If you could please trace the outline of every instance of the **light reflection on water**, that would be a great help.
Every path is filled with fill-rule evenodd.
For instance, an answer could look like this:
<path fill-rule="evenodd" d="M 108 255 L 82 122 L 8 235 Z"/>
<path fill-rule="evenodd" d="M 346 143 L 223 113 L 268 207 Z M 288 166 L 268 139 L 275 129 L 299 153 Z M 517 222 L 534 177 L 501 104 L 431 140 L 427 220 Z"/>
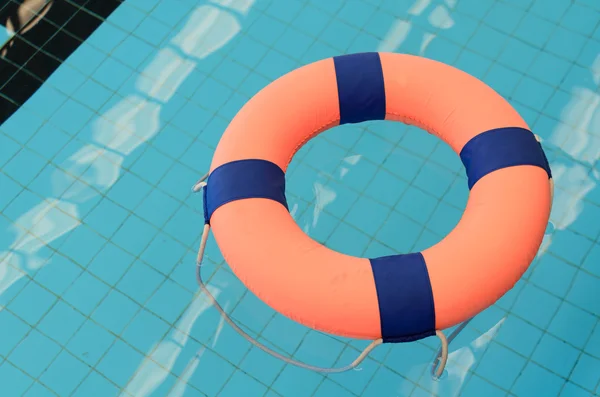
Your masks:
<path fill-rule="evenodd" d="M 154 138 L 165 124 L 163 110 L 184 87 L 188 78 L 201 63 L 212 57 L 246 29 L 245 20 L 254 6 L 254 0 L 214 0 L 196 6 L 178 30 L 144 66 L 131 85 L 131 90 L 93 118 L 77 142 L 80 147 L 56 166 L 61 170 L 51 175 L 51 189 L 43 200 L 18 216 L 7 231 L 13 241 L 0 254 L 0 295 L 8 294 L 22 278 L 33 275 L 44 266 L 51 266 L 51 261 L 42 250 L 73 231 L 82 223 L 82 206 L 108 192 L 122 175 L 125 161 Z M 598 189 L 600 148 L 600 137 L 591 133 L 600 126 L 598 85 L 600 81 L 600 55 L 588 68 L 590 75 L 589 86 L 572 85 L 551 131 L 540 131 L 550 157 L 556 189 L 551 218 L 553 229 L 545 238 L 539 257 L 552 253 L 552 239 L 586 215 L 586 208 L 593 204 L 585 198 Z M 318 240 L 331 244 L 339 210 L 372 180 L 369 169 L 378 166 L 359 144 L 340 145 L 330 130 L 305 147 L 290 166 L 290 211 L 304 231 Z M 125 390 L 136 396 L 149 396 L 166 383 L 169 373 L 180 359 L 185 362 L 179 381 L 172 383 L 165 396 L 183 396 L 187 382 L 199 366 L 204 350 L 183 359 L 179 355 L 189 342 L 193 327 L 210 327 L 216 330 L 206 345 L 214 348 L 223 342 L 224 325 L 202 297 L 195 297 L 165 338 L 156 341 L 131 377 Z M 441 32 L 461 26 L 452 16 L 458 1 L 415 0 L 402 14 L 406 16 L 392 21 L 376 50 L 402 52 L 408 43 L 415 53 L 426 56 Z M 494 337 L 501 332 L 506 317 L 504 313 L 466 342 L 454 347 L 450 355 L 446 378 L 438 382 L 423 381 L 429 391 L 444 396 L 459 395 L 469 373 Z M 366 123 L 360 132 L 384 141 L 388 150 L 405 146 L 423 132 L 396 126 L 384 137 L 372 127 L 374 123 Z M 325 170 L 310 170 L 297 177 L 300 160 L 312 151 L 332 142 L 343 149 L 326 159 Z M 361 253 L 398 252 L 403 250 L 378 241 L 357 229 L 356 245 L 347 247 L 349 252 L 362 244 Z M 427 376 L 430 356 L 424 355 L 421 361 L 411 365 L 407 375 L 418 380 Z M 226 280 L 211 287 L 214 295 L 220 297 L 229 289 L 242 287 Z M 425 245 L 435 243 L 441 236 L 426 228 L 422 232 Z M 225 309 L 231 309 L 237 299 L 219 298 Z M 398 392 L 409 393 L 414 385 L 407 383 L 397 385 Z M 423 344 L 432 357 L 437 344 L 424 340 Z M 458 177 L 453 172 L 446 182 L 451 186 Z M 432 28 L 423 34 L 415 27 L 427 25 Z M 441 159 L 438 163 L 452 169 L 451 162 Z M 356 182 L 364 171 L 367 181 Z"/>

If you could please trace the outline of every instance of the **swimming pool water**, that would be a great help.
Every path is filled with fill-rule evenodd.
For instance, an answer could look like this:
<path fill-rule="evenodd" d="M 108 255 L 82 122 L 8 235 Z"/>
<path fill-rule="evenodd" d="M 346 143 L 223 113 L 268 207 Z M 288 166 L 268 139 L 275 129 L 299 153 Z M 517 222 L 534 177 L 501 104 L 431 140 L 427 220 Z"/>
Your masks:
<path fill-rule="evenodd" d="M 471 396 L 600 396 L 600 3 L 592 0 L 210 0 L 126 0 L 0 129 L 0 394 L 7 397 L 212 396 L 324 397 Z M 190 186 L 206 171 L 221 134 L 238 109 L 263 86 L 292 69 L 324 57 L 359 51 L 394 51 L 421 55 L 454 65 L 485 81 L 511 102 L 541 139 L 552 166 L 556 189 L 550 225 L 537 258 L 516 286 L 493 306 L 476 317 L 452 344 L 446 373 L 439 382 L 432 379 L 428 369 L 439 343 L 436 337 L 408 344 L 379 346 L 356 372 L 325 376 L 287 365 L 254 348 L 222 321 L 195 284 L 194 265 L 203 220 L 201 196 L 190 193 Z M 288 173 L 288 200 L 293 217 L 310 236 L 332 248 L 353 255 L 378 256 L 424 249 L 440 240 L 458 222 L 469 192 L 460 160 L 444 143 L 416 128 L 388 122 L 371 122 L 334 128 L 307 144 L 295 157 Z M 341 366 L 350 362 L 367 343 L 314 332 L 277 314 L 249 292 L 231 272 L 211 238 L 203 274 L 218 301 L 246 331 L 274 349 L 316 366 Z"/>

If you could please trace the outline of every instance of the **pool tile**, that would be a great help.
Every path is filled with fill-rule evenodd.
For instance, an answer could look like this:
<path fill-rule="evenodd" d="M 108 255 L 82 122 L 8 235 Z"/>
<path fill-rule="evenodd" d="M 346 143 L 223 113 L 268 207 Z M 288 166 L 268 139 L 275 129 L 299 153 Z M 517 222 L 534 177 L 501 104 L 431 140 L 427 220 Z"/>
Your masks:
<path fill-rule="evenodd" d="M 462 211 L 459 210 L 449 205 L 444 202 L 440 202 L 435 209 L 430 219 L 427 223 L 427 227 L 441 236 L 445 236 L 455 227 L 462 216 Z"/>
<path fill-rule="evenodd" d="M 408 343 L 393 348 L 391 349 L 384 362 L 387 368 L 391 369 L 407 378 L 413 382 L 418 383 L 424 372 L 429 369 L 430 362 L 435 353 L 432 350 L 420 343 Z"/>
<path fill-rule="evenodd" d="M 572 230 L 585 236 L 593 240 L 596 240 L 600 234 L 600 223 L 593 220 L 600 219 L 600 206 L 584 201 L 583 204 L 583 212 L 585 212 L 586 216 L 580 216 L 574 221 L 570 227 Z M 600 148 L 600 141 L 594 142 L 592 137 L 589 142 L 589 146 L 595 145 Z"/>
<path fill-rule="evenodd" d="M 572 4 L 560 20 L 560 24 L 565 27 L 587 36 L 591 35 L 596 27 L 598 19 L 600 18 L 600 14 L 599 12 L 588 7 L 584 7 L 577 4 Z"/>
<path fill-rule="evenodd" d="M 483 378 L 505 389 L 509 389 L 520 373 L 526 362 L 525 358 L 492 341 L 476 369 L 476 373 Z"/>
<path fill-rule="evenodd" d="M 539 261 L 530 277 L 530 281 L 537 286 L 558 296 L 565 296 L 570 287 L 576 273 L 577 269 L 562 260 L 557 258 L 552 255 L 544 255 Z"/>
<path fill-rule="evenodd" d="M 99 235 L 89 227 L 85 225 L 80 225 L 71 232 L 63 244 L 59 248 L 60 251 L 64 253 L 69 253 L 68 256 L 77 264 L 86 267 L 101 250 L 107 242 L 104 238 Z"/>
<path fill-rule="evenodd" d="M 0 184 L 2 187 L 4 194 L 0 195 L 0 209 L 4 214 L 6 208 L 13 200 L 19 196 L 23 188 L 6 175 L 3 172 L 0 176 Z M 28 194 L 30 198 L 35 197 L 32 194 L 27 192 L 26 195 Z"/>
<path fill-rule="evenodd" d="M 262 337 L 282 349 L 289 354 L 292 354 L 298 347 L 309 330 L 309 329 L 282 316 L 277 313 L 262 332 Z"/>
<path fill-rule="evenodd" d="M 32 377 L 37 378 L 46 370 L 61 351 L 61 346 L 36 330 L 32 330 L 27 336 L 13 351 L 8 357 L 9 361 L 18 367 Z"/>
<path fill-rule="evenodd" d="M 176 320 L 189 304 L 192 299 L 192 294 L 187 291 L 169 279 L 167 279 L 159 288 L 145 305 L 145 307 L 167 322 L 172 324 Z"/>
<path fill-rule="evenodd" d="M 600 279 L 585 272 L 579 271 L 576 276 L 572 287 L 566 298 L 566 300 L 581 308 L 590 312 L 597 316 L 600 316 Z"/>
<path fill-rule="evenodd" d="M 506 395 L 506 392 L 483 379 L 477 376 L 471 376 L 467 380 L 463 389 L 462 390 L 460 395 L 466 397 L 478 397 L 482 396 L 491 397 L 501 397 Z"/>
<path fill-rule="evenodd" d="M 205 109 L 215 112 L 224 104 L 232 94 L 232 90 L 223 84 L 213 79 L 209 78 L 201 84 L 197 91 L 190 99 Z"/>
<path fill-rule="evenodd" d="M 423 159 L 399 147 L 394 149 L 382 165 L 385 168 L 400 178 L 406 181 L 412 181 L 420 170 L 424 162 Z"/>
<path fill-rule="evenodd" d="M 268 47 L 261 43 L 247 36 L 243 36 L 235 47 L 231 51 L 228 55 L 234 60 L 251 69 L 255 68 L 268 51 Z"/>
<path fill-rule="evenodd" d="M 117 204 L 112 199 L 104 198 L 99 201 L 98 205 L 91 210 L 88 215 L 84 218 L 84 222 L 103 237 L 109 238 L 114 234 L 127 218 L 128 214 L 127 210 Z"/>
<path fill-rule="evenodd" d="M 119 389 L 104 377 L 95 371 L 91 371 L 79 386 L 72 396 L 73 397 L 114 397 L 120 394 Z"/>
<path fill-rule="evenodd" d="M 391 207 L 395 206 L 399 199 L 408 187 L 408 184 L 391 173 L 381 168 L 379 168 L 366 190 L 365 194 L 377 199 L 378 200 Z"/>
<path fill-rule="evenodd" d="M 370 235 L 375 234 L 380 228 L 390 214 L 391 210 L 369 198 L 365 197 L 360 197 L 352 207 L 349 213 L 346 215 L 345 220 L 350 224 Z"/>
<path fill-rule="evenodd" d="M 297 16 L 292 23 L 292 26 L 313 37 L 318 37 L 319 33 L 326 27 L 330 20 L 330 16 L 319 9 L 309 4 L 304 7 Z M 267 36 L 271 36 L 278 37 L 277 33 L 281 29 L 275 30 L 268 29 L 269 33 Z"/>
<path fill-rule="evenodd" d="M 185 22 L 185 18 L 192 10 L 193 12 L 191 4 L 186 4 L 182 2 L 175 2 L 171 4 L 163 1 L 157 4 L 152 10 L 149 14 L 166 25 L 170 27 L 176 27 L 183 19 Z"/>
<path fill-rule="evenodd" d="M 124 390 L 132 395 L 137 395 L 144 394 L 150 379 L 157 379 L 153 388 L 153 392 L 157 395 L 165 395 L 178 392 L 175 388 L 179 382 L 177 380 L 173 375 L 169 374 L 167 370 L 150 360 L 143 360 L 138 368 L 135 374 L 133 374 Z"/>
<path fill-rule="evenodd" d="M 225 118 L 227 120 L 231 120 L 238 112 L 242 107 L 249 99 L 249 97 L 245 95 L 238 92 L 234 92 L 225 105 L 218 110 L 218 115 Z"/>
<path fill-rule="evenodd" d="M 351 0 L 346 2 L 342 8 L 337 14 L 336 17 L 345 22 L 355 27 L 359 28 L 363 28 L 369 19 L 374 13 L 376 9 L 375 7 L 363 1 L 357 0 Z"/>
<path fill-rule="evenodd" d="M 484 25 L 480 25 L 465 46 L 473 51 L 479 53 L 492 59 L 496 59 L 500 54 L 508 38 L 506 34 L 501 33 Z"/>
<path fill-rule="evenodd" d="M 524 73 L 529 69 L 532 64 L 538 57 L 541 52 L 533 46 L 516 39 L 512 38 L 508 40 L 507 44 L 499 58 L 502 63 L 506 66 L 519 72 Z"/>
<path fill-rule="evenodd" d="M 131 211 L 149 194 L 152 188 L 149 184 L 131 173 L 125 172 L 117 182 L 112 186 L 107 195 L 108 198 L 118 203 L 126 209 Z"/>
<path fill-rule="evenodd" d="M 134 257 L 112 243 L 107 243 L 89 265 L 87 269 L 90 273 L 109 284 L 115 284 L 124 274 L 134 260 Z"/>
<path fill-rule="evenodd" d="M 582 65 L 592 65 L 594 62 L 598 53 L 600 53 L 600 41 L 591 38 L 587 39 L 583 49 L 581 53 L 577 59 L 577 62 Z"/>
<path fill-rule="evenodd" d="M 122 279 L 116 284 L 116 288 L 139 304 L 142 305 L 149 299 L 163 281 L 164 281 L 165 277 L 151 267 L 138 260 L 133 263 L 133 264 L 127 271 Z"/>
<path fill-rule="evenodd" d="M 485 0 L 481 1 L 477 0 L 467 0 L 462 2 L 457 5 L 457 10 L 461 12 L 476 18 L 483 18 L 487 14 L 494 4 L 494 0 Z"/>
<path fill-rule="evenodd" d="M 564 386 L 560 394 L 560 397 L 588 397 L 590 396 L 590 392 L 585 390 L 582 388 L 570 382 L 567 382 Z"/>
<path fill-rule="evenodd" d="M 546 368 L 566 378 L 575 365 L 579 354 L 578 350 L 553 336 L 549 334 L 545 334 L 540 341 L 532 356 L 533 360 Z"/>
<path fill-rule="evenodd" d="M 140 255 L 149 244 L 158 232 L 153 226 L 135 215 L 132 215 L 127 219 L 113 237 L 112 241 L 117 245 L 133 255 Z M 131 237 L 135 235 L 135 239 Z"/>
<path fill-rule="evenodd" d="M 277 19 L 289 24 L 298 14 L 303 6 L 302 2 L 295 0 L 291 0 L 284 5 L 279 2 L 272 2 L 265 12 L 267 14 L 276 17 Z"/>
<path fill-rule="evenodd" d="M 113 95 L 113 91 L 110 90 L 102 85 L 101 85 L 93 80 L 88 80 L 80 86 L 74 93 L 73 98 L 92 109 L 98 109 Z"/>
<path fill-rule="evenodd" d="M 170 274 L 178 262 L 182 257 L 186 249 L 182 244 L 176 241 L 171 237 L 163 233 L 159 233 L 141 255 L 141 259 L 153 267 L 153 268 L 166 275 Z"/>
<path fill-rule="evenodd" d="M 389 142 L 371 133 L 363 133 L 355 146 L 357 152 L 362 156 L 364 156 L 376 164 L 381 164 L 392 151 L 394 146 Z"/>
<path fill-rule="evenodd" d="M 67 96 L 57 89 L 50 86 L 44 86 L 44 89 L 37 90 L 26 102 L 23 106 L 25 108 L 29 108 L 38 115 L 46 119 L 50 118 L 55 111 L 67 100 Z M 36 132 L 34 130 L 30 132 Z"/>
<path fill-rule="evenodd" d="M 275 49 L 288 56 L 295 59 L 300 59 L 302 56 L 308 49 L 314 41 L 314 38 L 296 29 L 288 28 L 278 39 L 274 46 Z"/>
<path fill-rule="evenodd" d="M 44 383 L 54 391 L 60 395 L 70 395 L 83 380 L 90 371 L 90 368 L 85 364 L 77 359 L 69 353 L 63 350 L 45 373 L 40 377 L 40 381 Z"/>
<path fill-rule="evenodd" d="M 491 67 L 483 80 L 501 95 L 508 98 L 511 97 L 517 86 L 522 78 L 522 75 L 517 72 L 506 67 L 498 63 L 494 63 Z"/>
<path fill-rule="evenodd" d="M 571 64 L 565 60 L 547 52 L 542 51 L 537 56 L 528 69 L 528 74 L 544 82 L 553 86 L 557 86 L 563 80 L 570 68 Z"/>
<path fill-rule="evenodd" d="M 30 281 L 25 287 L 10 303 L 8 307 L 11 311 L 31 325 L 37 324 L 42 317 L 47 313 L 57 300 L 57 297 L 34 281 Z"/>
<path fill-rule="evenodd" d="M 528 77 L 524 77 L 517 86 L 513 95 L 513 98 L 523 104 L 529 106 L 538 111 L 543 111 L 545 105 L 549 100 L 554 90 L 549 86 L 538 82 Z"/>
<path fill-rule="evenodd" d="M 34 280 L 42 285 L 55 294 L 60 296 L 77 278 L 81 274 L 83 270 L 80 266 L 76 265 L 73 261 L 57 253 L 50 258 L 49 262 L 36 273 Z"/>
<path fill-rule="evenodd" d="M 345 345 L 327 335 L 313 331 L 307 333 L 294 355 L 299 360 L 305 362 L 310 362 L 317 366 L 326 367 L 332 367 L 344 349 Z"/>
<path fill-rule="evenodd" d="M 267 53 L 257 66 L 256 71 L 273 80 L 276 79 L 298 67 L 298 61 L 293 60 L 287 56 L 280 53 L 274 50 L 267 51 Z"/>
<path fill-rule="evenodd" d="M 336 19 L 332 20 L 321 34 L 319 40 L 340 51 L 344 52 L 350 45 L 358 34 L 359 32 L 357 29 L 347 24 Z"/>
<path fill-rule="evenodd" d="M 535 325 L 543 329 L 548 326 L 560 304 L 560 300 L 554 296 L 529 283 L 525 285 L 521 294 L 515 303 L 512 312 L 525 319 Z"/>
<path fill-rule="evenodd" d="M 533 352 L 543 333 L 540 329 L 515 316 L 509 314 L 503 324 L 495 338 L 496 341 L 509 347 L 524 356 L 529 357 Z"/>
<path fill-rule="evenodd" d="M 588 341 L 586 346 L 585 349 L 586 352 L 598 358 L 600 358 L 600 322 L 598 323 L 597 323 L 592 335 Z"/>
<path fill-rule="evenodd" d="M 412 219 L 413 219 L 421 224 L 425 224 L 431 217 L 438 202 L 436 199 L 427 193 L 415 188 L 409 188 L 404 194 L 394 208 L 401 213 Z"/>
<path fill-rule="evenodd" d="M 359 159 L 355 156 L 348 156 L 343 161 L 339 174 L 339 179 L 343 181 L 347 186 L 350 186 L 361 191 L 365 191 L 368 184 L 372 181 L 375 174 L 378 170 L 377 166 L 371 162 L 361 157 Z"/>
<path fill-rule="evenodd" d="M 271 385 L 285 364 L 280 360 L 269 355 L 256 347 L 252 347 L 247 354 L 241 363 L 240 368 L 245 371 L 254 378 L 265 384 Z"/>
<path fill-rule="evenodd" d="M 375 237 L 381 242 L 401 253 L 406 253 L 410 252 L 418 237 L 423 227 L 423 226 L 402 215 L 395 212 L 393 212 L 382 227 L 378 232 Z"/>
<path fill-rule="evenodd" d="M 171 326 L 152 313 L 147 310 L 141 309 L 128 325 L 121 337 L 128 343 L 140 351 L 150 354 L 153 347 L 162 340 Z"/>
<path fill-rule="evenodd" d="M 7 310 L 0 310 L 0 356 L 5 356 L 18 345 L 21 340 L 26 336 L 31 329 L 26 323 Z"/>
<path fill-rule="evenodd" d="M 89 315 L 109 291 L 109 287 L 98 279 L 87 272 L 83 272 L 79 277 L 69 288 L 65 293 L 62 298 L 67 302 L 83 313 Z"/>
<path fill-rule="evenodd" d="M 195 137 L 210 120 L 213 116 L 213 112 L 207 109 L 200 107 L 198 103 L 186 102 L 178 111 L 175 118 L 171 122 L 171 124 L 181 130 L 186 132 L 188 136 Z M 177 155 L 173 157 L 179 158 L 179 156 L 188 150 L 189 145 Z M 160 150 L 162 148 L 158 147 L 156 148 Z M 184 138 L 183 141 L 188 140 Z"/>
<path fill-rule="evenodd" d="M 443 196 L 454 180 L 454 175 L 443 168 L 433 164 L 429 164 L 425 163 L 414 181 L 414 185 L 439 199 Z"/>
<path fill-rule="evenodd" d="M 347 255 L 357 256 L 361 256 L 369 243 L 370 239 L 369 236 L 353 227 L 343 223 L 340 223 L 331 236 L 327 239 L 326 244 L 329 248 Z M 376 226 L 371 226 L 371 228 L 376 227 Z M 377 223 L 381 221 L 376 221 Z"/>
<path fill-rule="evenodd" d="M 326 191 L 332 191 L 336 193 L 335 202 L 334 200 L 335 205 L 331 205 L 327 207 L 327 211 L 337 218 L 343 218 L 348 212 L 351 207 L 358 197 L 358 193 L 350 189 L 344 185 L 334 180 L 329 180 L 326 185 L 324 189 Z M 312 196 L 308 199 L 312 202 Z"/>
<path fill-rule="evenodd" d="M 262 395 L 266 392 L 267 388 L 256 380 L 245 374 L 245 373 L 238 370 L 233 375 L 227 382 L 226 384 L 219 394 L 220 397 L 238 397 L 242 395 L 257 396 Z"/>
<path fill-rule="evenodd" d="M 54 397 L 57 395 L 41 384 L 37 382 L 35 382 L 27 391 L 23 396 L 24 397 Z"/>
<path fill-rule="evenodd" d="M 600 244 L 596 243 L 588 253 L 583 263 L 582 268 L 594 275 L 600 278 Z"/>
<path fill-rule="evenodd" d="M 124 30 L 128 32 L 132 32 L 146 16 L 146 14 L 136 7 L 128 3 L 130 2 L 124 2 L 117 7 L 110 16 L 108 20 L 109 22 L 114 24 Z"/>
<path fill-rule="evenodd" d="M 307 397 L 312 396 L 322 379 L 322 375 L 315 372 L 294 366 L 286 365 L 272 386 L 273 389 L 286 396 L 293 397 Z"/>
<path fill-rule="evenodd" d="M 546 45 L 547 50 L 555 54 L 568 59 L 576 59 L 585 44 L 585 37 L 567 30 L 561 27 L 560 27 L 554 31 Z"/>
<path fill-rule="evenodd" d="M 228 122 L 220 117 L 215 117 L 210 120 L 199 135 L 198 139 L 211 148 L 216 148 L 218 143 L 222 136 L 228 125 Z M 222 110 L 223 106 L 219 109 Z"/>
<path fill-rule="evenodd" d="M 470 74 L 479 79 L 483 79 L 485 75 L 490 68 L 492 64 L 490 60 L 474 52 L 464 49 L 458 57 L 456 62 L 454 66 Z"/>
<path fill-rule="evenodd" d="M 43 170 L 47 163 L 48 162 L 36 153 L 26 148 L 17 152 L 8 162 L 3 168 L 3 171 L 9 176 L 25 185 L 31 183 L 39 173 Z"/>
<path fill-rule="evenodd" d="M 340 397 L 353 397 L 354 394 L 344 389 L 342 386 L 327 379 L 325 379 L 323 383 L 322 382 L 313 395 L 315 397 L 329 397 L 333 396 Z"/>
<path fill-rule="evenodd" d="M 143 361 L 143 356 L 124 342 L 119 339 L 114 343 L 98 364 L 95 369 L 110 380 L 120 387 L 125 387 L 128 381 L 134 374 L 139 365 Z"/>
<path fill-rule="evenodd" d="M 359 365 L 360 371 L 350 371 L 338 374 L 331 378 L 331 379 L 357 395 L 361 395 L 362 392 L 371 380 L 373 376 L 380 366 L 380 364 L 371 358 L 367 358 Z M 359 356 L 360 352 L 353 348 L 346 347 L 338 359 L 335 365 L 338 366 L 342 366 L 352 362 Z M 378 351 L 384 357 L 383 349 L 387 354 L 387 350 L 380 346 L 369 355 L 372 357 L 377 356 Z"/>
<path fill-rule="evenodd" d="M 572 263 L 578 265 L 582 262 L 586 253 L 588 252 L 592 245 L 592 242 L 587 238 L 579 234 L 577 234 L 567 229 L 554 234 L 552 243 L 549 248 L 550 251 Z"/>
<path fill-rule="evenodd" d="M 91 318 L 95 321 L 101 324 L 107 329 L 118 336 L 131 321 L 135 314 L 140 310 L 140 306 L 133 301 L 128 297 L 122 293 L 116 290 L 111 290 L 107 296 L 103 300 L 92 314 Z"/>
<path fill-rule="evenodd" d="M 529 362 L 516 382 L 512 391 L 520 397 L 558 396 L 562 387 L 565 382 L 565 380 L 547 370 L 532 362 Z"/>
<path fill-rule="evenodd" d="M 28 376 L 13 365 L 6 361 L 0 364 L 0 382 L 3 386 L 3 392 L 9 395 L 20 396 L 31 386 L 34 381 Z"/>
<path fill-rule="evenodd" d="M 35 133 L 40 130 L 45 121 L 42 117 L 32 112 L 30 109 L 25 108 L 21 111 L 17 112 L 1 125 L 1 129 L 5 134 L 21 144 L 28 142 Z"/>
<path fill-rule="evenodd" d="M 498 30 L 508 34 L 513 32 L 525 14 L 524 11 L 512 5 L 503 3 L 496 2 L 482 20 L 492 27 Z"/>
<path fill-rule="evenodd" d="M 596 317 L 566 302 L 563 302 L 547 330 L 559 338 L 579 348 L 583 348 L 585 344 L 592 332 L 597 319 Z M 577 325 L 575 328 L 573 324 Z"/>
<path fill-rule="evenodd" d="M 411 152 L 416 154 L 423 158 L 428 158 L 440 142 L 438 138 L 435 135 L 428 133 L 414 126 L 408 128 L 401 141 L 401 147 L 406 149 Z"/>
<path fill-rule="evenodd" d="M 234 373 L 235 369 L 232 365 L 208 349 L 203 349 L 198 355 L 196 359 L 197 365 L 190 366 L 189 370 L 194 372 L 190 374 L 186 372 L 183 376 L 187 378 L 189 375 L 188 383 L 195 387 L 204 393 L 210 396 L 216 395 L 225 385 L 232 374 Z M 210 378 L 210 382 L 206 381 Z"/>
<path fill-rule="evenodd" d="M 85 317 L 71 306 L 62 301 L 58 301 L 57 303 L 42 320 L 38 326 L 39 330 L 54 340 L 64 346 L 71 338 L 79 328 L 85 322 Z"/>
<path fill-rule="evenodd" d="M 556 25 L 540 17 L 533 13 L 526 13 L 524 17 L 520 22 L 518 27 L 514 33 L 515 36 L 520 39 L 541 49 L 548 40 L 550 36 L 555 29 Z"/>
<path fill-rule="evenodd" d="M 105 24 L 101 30 L 97 30 L 85 41 L 89 44 L 100 50 L 106 54 L 110 54 L 114 50 L 116 46 L 120 43 L 127 37 L 127 33 L 118 27 L 110 24 Z"/>
<path fill-rule="evenodd" d="M 204 220 L 203 214 L 192 210 L 186 206 L 181 206 L 175 213 L 163 228 L 164 232 L 170 235 L 187 246 L 192 246 L 197 239 L 202 227 Z"/>
<path fill-rule="evenodd" d="M 380 367 L 377 371 L 364 391 L 364 395 L 371 396 L 369 395 L 378 396 L 387 395 L 392 396 L 401 395 L 409 395 L 416 385 L 385 367 Z"/>
<path fill-rule="evenodd" d="M 115 340 L 115 336 L 113 335 L 93 321 L 87 320 L 68 343 L 66 347 L 68 351 L 84 362 L 92 366 L 97 364 Z"/>
<path fill-rule="evenodd" d="M 243 297 L 232 313 L 233 317 L 252 330 L 256 332 L 259 332 L 266 326 L 273 316 L 275 312 L 252 293 L 249 290 Z"/>
<path fill-rule="evenodd" d="M 579 357 L 577 364 L 574 369 L 572 374 L 570 376 L 570 380 L 588 390 L 594 391 L 600 380 L 600 360 L 589 355 L 584 354 Z"/>

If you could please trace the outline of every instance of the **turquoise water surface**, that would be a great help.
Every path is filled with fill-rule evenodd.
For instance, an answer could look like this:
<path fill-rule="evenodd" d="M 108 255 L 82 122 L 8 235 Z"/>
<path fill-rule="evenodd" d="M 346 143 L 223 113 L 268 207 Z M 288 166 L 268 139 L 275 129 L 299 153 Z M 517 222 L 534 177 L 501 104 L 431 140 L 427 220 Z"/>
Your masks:
<path fill-rule="evenodd" d="M 600 3 L 594 0 L 127 0 L 71 55 L 25 105 L 0 127 L 0 393 L 3 397 L 220 396 L 346 397 L 451 396 L 585 397 L 600 395 Z M 194 276 L 195 258 L 203 222 L 201 197 L 190 192 L 190 187 L 206 171 L 223 129 L 244 103 L 260 89 L 289 70 L 322 58 L 358 51 L 390 51 L 423 55 L 461 68 L 486 82 L 511 102 L 541 139 L 552 167 L 556 188 L 550 226 L 537 258 L 516 286 L 493 306 L 477 316 L 451 345 L 449 362 L 442 380 L 433 380 L 428 369 L 440 342 L 435 337 L 407 344 L 379 346 L 358 370 L 327 376 L 294 367 L 270 357 L 238 336 L 199 292 Z M 294 159 L 288 174 L 287 198 L 295 220 L 312 238 L 346 254 L 371 257 L 420 250 L 437 242 L 458 223 L 469 192 L 460 159 L 440 140 L 418 129 L 386 121 L 334 127 L 306 145 Z M 315 332 L 280 315 L 258 300 L 231 272 L 211 238 L 202 274 L 219 302 L 246 331 L 274 349 L 316 366 L 341 366 L 350 362 L 367 343 Z"/>

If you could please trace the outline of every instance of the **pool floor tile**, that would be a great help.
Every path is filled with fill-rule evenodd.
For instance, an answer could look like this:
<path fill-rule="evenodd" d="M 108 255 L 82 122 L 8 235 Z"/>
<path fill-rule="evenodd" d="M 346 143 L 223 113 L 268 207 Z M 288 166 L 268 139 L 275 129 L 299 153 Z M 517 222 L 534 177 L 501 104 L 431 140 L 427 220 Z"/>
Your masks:
<path fill-rule="evenodd" d="M 562 387 L 566 383 L 564 379 L 532 362 L 529 362 L 517 380 L 512 390 L 517 396 L 521 397 L 554 396 L 558 396 Z"/>
<path fill-rule="evenodd" d="M 263 396 L 267 397 L 506 396 L 588 396 L 599 393 L 600 333 L 600 244 L 600 189 L 597 185 L 600 136 L 593 128 L 597 123 L 597 55 L 600 48 L 599 7 L 594 1 L 502 0 L 419 1 L 415 0 L 255 0 L 251 1 L 131 0 L 113 0 L 101 6 L 90 0 L 76 15 L 97 20 L 113 4 L 117 8 L 0 127 L 0 308 L 0 382 L 7 397 L 125 397 L 177 395 L 184 397 Z M 505 98 L 540 137 L 554 172 L 555 192 L 551 220 L 538 256 L 513 288 L 472 320 L 451 345 L 446 375 L 435 382 L 428 370 L 440 340 L 434 337 L 407 344 L 378 346 L 356 370 L 326 376 L 286 364 L 253 346 L 225 322 L 196 284 L 194 267 L 203 221 L 203 196 L 190 194 L 190 186 L 205 173 L 229 123 L 253 95 L 284 74 L 304 64 L 340 54 L 381 51 L 423 56 L 452 65 L 482 80 Z M 459 222 L 470 192 L 460 158 L 448 144 L 416 127 L 385 120 L 337 126 L 306 143 L 301 142 L 287 170 L 286 191 L 293 221 L 312 239 L 344 254 L 373 257 L 423 250 L 440 241 Z M 353 361 L 369 342 L 320 333 L 279 314 L 248 289 L 226 262 L 214 236 L 210 234 L 201 273 L 220 304 L 245 331 L 275 351 L 310 364 L 341 367 Z M 11 110 L 24 94 L 12 95 L 10 79 L 3 89 L 4 101 Z M 434 89 L 430 98 L 411 97 L 410 104 L 436 105 Z M 444 128 L 462 128 L 454 113 L 444 120 Z M 421 82 L 400 74 L 398 83 L 413 87 Z M 70 33 L 81 36 L 74 18 L 65 23 Z M 38 75 L 37 56 L 24 66 Z M 281 106 L 294 102 L 294 93 L 285 92 Z M 22 33 L 26 40 L 37 43 L 34 30 Z M 270 115 L 263 123 L 278 122 L 276 108 Z M 53 52 L 52 41 L 42 49 Z"/>

